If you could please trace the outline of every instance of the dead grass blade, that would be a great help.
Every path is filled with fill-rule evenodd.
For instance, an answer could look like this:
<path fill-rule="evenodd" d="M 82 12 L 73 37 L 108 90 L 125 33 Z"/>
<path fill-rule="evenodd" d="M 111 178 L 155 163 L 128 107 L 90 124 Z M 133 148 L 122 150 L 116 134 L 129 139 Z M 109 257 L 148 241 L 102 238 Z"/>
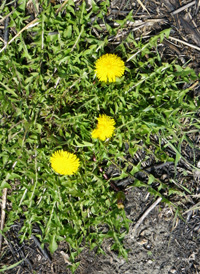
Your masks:
<path fill-rule="evenodd" d="M 149 13 L 147 9 L 141 1 L 142 0 L 137 0 L 138 3 L 142 6 L 143 10 L 147 11 L 149 15 Z"/>
<path fill-rule="evenodd" d="M 134 226 L 131 233 L 132 234 L 131 237 L 134 237 L 136 234 L 138 228 L 142 223 L 144 220 L 148 215 L 156 206 L 156 205 L 160 203 L 162 199 L 162 197 L 159 197 L 144 213 L 139 219 Z"/>
<path fill-rule="evenodd" d="M 188 43 L 184 41 L 171 36 L 168 37 L 168 38 L 173 41 L 175 41 L 183 44 L 195 49 L 199 51 L 200 51 L 200 47 L 198 47 L 192 44 Z"/>
<path fill-rule="evenodd" d="M 1 212 L 1 222 L 0 229 L 3 230 L 5 221 L 5 211 L 6 207 L 7 193 L 7 188 L 4 188 L 3 191 L 2 199 Z M 2 234 L 0 234 L 0 253 L 1 251 L 3 237 Z"/>
<path fill-rule="evenodd" d="M 196 3 L 196 1 L 193 1 L 179 8 L 172 12 L 171 11 L 171 15 L 173 15 L 177 14 L 190 7 Z"/>
<path fill-rule="evenodd" d="M 31 28 L 40 23 L 38 21 L 39 19 L 37 18 L 35 19 L 29 23 L 16 34 L 9 42 L 4 45 L 4 46 L 0 51 L 0 53 L 7 48 L 7 46 L 13 42 L 22 32 L 29 28 Z M 68 1 L 69 0 L 65 0 L 65 2 L 61 4 L 61 5 L 56 11 L 56 16 L 59 13 L 66 4 Z M 10 15 L 10 12 L 8 16 L 7 14 L 7 16 L 2 19 L 4 19 Z"/>

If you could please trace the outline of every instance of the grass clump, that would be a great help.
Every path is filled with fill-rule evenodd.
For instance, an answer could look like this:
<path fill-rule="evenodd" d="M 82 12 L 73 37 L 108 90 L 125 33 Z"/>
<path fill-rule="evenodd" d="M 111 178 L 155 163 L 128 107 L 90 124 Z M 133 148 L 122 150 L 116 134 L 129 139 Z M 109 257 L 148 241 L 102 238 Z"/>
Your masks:
<path fill-rule="evenodd" d="M 103 164 L 117 166 L 122 172 L 116 179 L 132 176 L 141 169 L 141 162 L 132 166 L 131 170 L 127 171 L 129 163 L 125 156 L 125 143 L 129 143 L 129 152 L 132 157 L 142 148 L 146 153 L 145 161 L 153 154 L 157 162 L 173 161 L 177 163 L 181 156 L 177 147 L 175 160 L 167 154 L 162 144 L 162 140 L 167 140 L 166 146 L 176 147 L 177 143 L 186 137 L 182 120 L 187 118 L 190 126 L 196 128 L 195 112 L 199 104 L 190 96 L 190 88 L 183 88 L 184 84 L 196 80 L 198 76 L 190 69 L 181 67 L 173 63 L 163 63 L 158 54 L 152 54 L 151 49 L 168 34 L 170 30 L 165 30 L 145 44 L 135 41 L 131 33 L 114 49 L 108 41 L 109 35 L 115 35 L 118 29 L 105 24 L 107 30 L 103 30 L 99 23 L 106 13 L 109 2 L 104 1 L 98 6 L 93 2 L 92 8 L 88 11 L 84 0 L 78 8 L 73 1 L 68 1 L 62 9 L 57 5 L 49 4 L 49 1 L 43 1 L 38 10 L 36 24 L 24 30 L 1 54 L 0 62 L 1 72 L 0 76 L 1 102 L 1 127 L 0 131 L 1 141 L 1 189 L 6 188 L 12 189 L 8 199 L 12 202 L 12 209 L 8 214 L 5 231 L 18 219 L 23 217 L 25 221 L 20 233 L 22 241 L 33 233 L 33 228 L 37 223 L 42 233 L 38 236 L 43 244 L 48 242 L 51 253 L 55 251 L 59 242 L 63 240 L 68 243 L 72 272 L 77 266 L 75 259 L 86 244 L 91 248 L 98 247 L 100 251 L 103 240 L 110 237 L 114 239 L 113 249 L 117 249 L 120 255 L 128 256 L 121 242 L 128 230 L 129 222 L 123 209 L 117 206 L 117 195 L 110 187 L 110 179 L 105 179 L 101 171 Z M 95 75 L 95 62 L 105 53 L 113 53 L 125 62 L 125 73 L 114 81 L 99 81 Z M 79 159 L 80 166 L 72 170 L 73 175 L 60 175 L 51 168 L 50 157 L 57 151 L 67 151 Z M 149 174 L 149 179 L 147 184 L 136 179 L 133 185 L 144 186 L 152 193 L 164 197 L 166 202 L 173 191 L 173 185 L 166 185 Z M 26 5 L 22 4 L 12 11 L 10 26 L 18 32 L 27 26 Z M 103 127 L 98 127 L 96 120 L 101 115 L 109 116 L 113 127 L 109 137 L 102 135 Z M 154 135 L 158 137 L 154 152 L 148 151 Z M 102 225 L 107 225 L 107 233 L 103 232 Z M 95 36 L 95 29 L 99 30 L 100 37 Z M 153 187 L 154 182 L 160 183 L 158 188 Z M 94 132 L 96 126 L 99 131 L 95 136 Z M 119 161 L 123 161 L 123 169 L 120 165 Z M 9 12 L 5 6 L 5 15 Z M 61 158 L 58 165 L 62 165 Z M 166 196 L 162 193 L 164 188 Z M 128 45 L 134 45 L 131 49 Z M 123 28 L 124 20 L 121 24 Z"/>

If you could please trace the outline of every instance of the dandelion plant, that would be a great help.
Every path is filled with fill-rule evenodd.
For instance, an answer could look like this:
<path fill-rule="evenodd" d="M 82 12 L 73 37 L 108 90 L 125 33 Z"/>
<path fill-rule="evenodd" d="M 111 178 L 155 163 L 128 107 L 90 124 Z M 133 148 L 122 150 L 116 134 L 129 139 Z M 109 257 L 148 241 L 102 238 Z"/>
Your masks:
<path fill-rule="evenodd" d="M 58 7 L 49 1 L 45 0 L 40 3 L 40 8 L 37 14 L 37 24 L 27 25 L 25 1 L 10 12 L 5 5 L 4 16 L 9 14 L 11 29 L 19 34 L 11 41 L 13 33 L 10 33 L 10 40 L 0 57 L 0 98 L 1 102 L 0 109 L 1 126 L 0 130 L 1 150 L 0 154 L 1 180 L 0 188 L 9 188 L 8 200 L 13 208 L 7 213 L 7 222 L 3 232 L 8 231 L 15 221 L 21 219 L 23 223 L 20 233 L 21 241 L 33 235 L 39 239 L 42 245 L 47 244 L 53 254 L 61 241 L 67 242 L 72 272 L 77 266 L 76 257 L 87 246 L 103 253 L 102 245 L 108 237 L 114 242 L 111 248 L 116 250 L 118 254 L 127 257 L 127 252 L 123 245 L 123 240 L 129 229 L 129 221 L 126 215 L 126 193 L 114 187 L 116 181 L 125 178 L 131 178 L 132 186 L 144 187 L 153 195 L 163 197 L 163 201 L 170 202 L 170 195 L 176 190 L 183 194 L 186 188 L 178 189 L 177 184 L 165 184 L 151 174 L 145 173 L 146 181 L 139 180 L 136 175 L 142 170 L 143 164 L 153 159 L 154 163 L 172 162 L 176 165 L 181 157 L 181 141 L 186 140 L 184 118 L 189 122 L 193 130 L 197 130 L 195 111 L 199 106 L 199 102 L 194 101 L 190 92 L 190 84 L 198 78 L 193 70 L 179 66 L 174 62 L 169 64 L 161 60 L 160 55 L 156 52 L 157 42 L 161 43 L 165 36 L 169 35 L 170 30 L 165 30 L 148 41 L 136 41 L 131 31 L 116 45 L 110 42 L 120 29 L 106 24 L 106 30 L 101 27 L 110 1 L 92 1 L 91 11 L 87 9 L 86 1 L 76 4 L 71 0 Z M 108 167 L 117 171 L 117 176 L 107 176 Z M 137 162 L 133 162 L 141 150 L 144 157 Z M 170 146 L 174 152 L 168 154 L 165 149 Z M 0 47 L 4 48 L 4 43 L 0 40 Z"/>

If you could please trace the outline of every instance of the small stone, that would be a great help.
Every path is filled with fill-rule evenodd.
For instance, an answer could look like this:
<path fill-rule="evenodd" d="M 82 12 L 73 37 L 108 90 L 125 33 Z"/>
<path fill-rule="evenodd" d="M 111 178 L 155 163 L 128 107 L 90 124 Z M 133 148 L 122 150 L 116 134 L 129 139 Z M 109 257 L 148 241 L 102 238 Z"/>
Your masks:
<path fill-rule="evenodd" d="M 147 244 L 148 242 L 148 240 L 142 237 L 141 237 L 138 242 L 138 244 L 143 245 Z"/>

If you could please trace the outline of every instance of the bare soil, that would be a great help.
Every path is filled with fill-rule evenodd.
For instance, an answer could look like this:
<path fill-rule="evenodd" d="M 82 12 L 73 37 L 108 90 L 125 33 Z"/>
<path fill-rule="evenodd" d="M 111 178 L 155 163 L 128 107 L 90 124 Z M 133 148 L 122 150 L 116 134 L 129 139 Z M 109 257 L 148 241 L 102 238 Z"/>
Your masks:
<path fill-rule="evenodd" d="M 138 228 L 136 234 L 133 233 L 133 227 L 138 220 L 156 199 L 143 189 L 126 187 L 126 196 L 125 209 L 127 216 L 131 219 L 130 230 L 124 241 L 125 247 L 130 250 L 127 262 L 110 249 L 111 243 L 107 240 L 103 247 L 106 255 L 100 255 L 86 248 L 77 259 L 80 263 L 76 274 L 146 274 L 200 274 L 200 213 L 198 209 L 191 210 L 186 213 L 183 220 L 176 216 L 174 210 L 161 202 L 149 213 Z M 157 49 L 164 61 L 172 62 L 175 58 L 182 66 L 187 65 L 194 69 L 196 73 L 200 73 L 200 16 L 199 11 L 200 5 L 199 1 L 181 0 L 163 0 L 159 1 L 153 0 L 142 0 L 120 1 L 111 1 L 110 11 L 106 19 L 109 23 L 111 19 L 123 19 L 133 9 L 133 24 L 127 27 L 127 31 L 132 31 L 137 40 L 142 37 L 145 41 L 165 28 L 171 28 L 170 37 L 159 44 Z M 70 274 L 67 257 L 68 247 L 67 243 L 61 243 L 52 257 L 48 250 L 48 246 L 42 251 L 36 239 L 33 238 L 20 244 L 18 236 L 22 220 L 17 224 L 15 224 L 7 235 L 7 241 L 4 240 L 3 245 L 0 265 L 11 265 L 24 258 L 24 262 L 13 269 L 4 272 L 8 274 L 26 274 L 30 273 L 51 274 Z M 177 178 L 179 182 L 185 184 L 197 196 L 188 198 L 179 201 L 186 211 L 197 204 L 200 193 L 200 174 L 194 173 L 183 163 L 177 167 Z M 200 135 L 188 135 L 195 148 L 183 144 L 182 152 L 189 162 L 197 166 L 200 162 Z M 156 176 L 174 177 L 174 171 L 162 166 Z M 197 98 L 200 94 L 200 85 L 198 81 L 193 90 L 193 95 Z M 196 113 L 199 117 L 199 109 Z"/>
<path fill-rule="evenodd" d="M 155 207 L 139 227 L 136 236 L 133 232 L 133 226 L 140 217 L 146 210 L 154 202 L 155 198 L 149 195 L 144 189 L 134 188 L 130 188 L 127 195 L 125 209 L 128 217 L 133 221 L 130 226 L 130 230 L 124 241 L 125 246 L 129 251 L 128 261 L 121 257 L 116 253 L 110 250 L 111 242 L 105 241 L 103 248 L 107 255 L 100 255 L 87 249 L 83 251 L 77 260 L 81 263 L 75 273 L 78 274 L 123 274 L 152 274 L 196 274 L 200 273 L 200 251 L 199 247 L 200 241 L 200 215 L 198 210 L 191 212 L 186 216 L 187 222 L 175 217 L 173 210 L 162 203 Z M 15 232 L 14 236 L 9 235 L 8 237 L 14 249 L 14 243 L 18 244 L 13 257 L 9 244 L 3 248 L 4 254 L 2 263 L 7 264 L 14 263 L 22 258 L 26 257 L 24 263 L 11 270 L 5 271 L 6 274 L 10 274 L 21 273 L 26 274 L 30 273 L 53 274 L 71 274 L 70 270 L 67 269 L 68 263 L 66 259 L 68 248 L 67 243 L 61 243 L 59 247 L 52 257 L 46 248 L 44 255 L 33 240 L 27 241 L 20 245 L 16 237 L 16 227 L 10 230 Z"/>

